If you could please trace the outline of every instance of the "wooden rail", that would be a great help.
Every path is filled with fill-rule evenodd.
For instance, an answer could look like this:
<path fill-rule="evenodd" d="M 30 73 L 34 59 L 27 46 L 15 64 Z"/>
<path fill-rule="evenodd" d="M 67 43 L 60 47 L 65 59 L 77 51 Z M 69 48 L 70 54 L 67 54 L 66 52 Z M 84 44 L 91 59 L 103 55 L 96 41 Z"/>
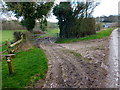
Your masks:
<path fill-rule="evenodd" d="M 11 44 L 8 42 L 7 42 L 4 44 L 0 45 L 0 47 L 6 46 L 7 49 L 1 52 L 0 53 L 1 54 L 6 53 L 4 52 L 8 52 L 8 54 L 11 54 L 7 51 L 11 51 L 10 48 L 14 47 L 19 44 L 24 40 L 22 39 L 21 39 L 16 42 L 12 44 Z M 12 51 L 13 51 L 13 50 L 12 49 Z"/>
<path fill-rule="evenodd" d="M 8 50 L 4 50 L 4 51 L 1 52 L 3 53 L 8 52 L 6 51 Z"/>
<path fill-rule="evenodd" d="M 10 47 L 13 47 L 17 45 L 22 42 L 23 39 L 22 39 L 20 40 L 19 40 L 16 42 L 10 45 Z"/>

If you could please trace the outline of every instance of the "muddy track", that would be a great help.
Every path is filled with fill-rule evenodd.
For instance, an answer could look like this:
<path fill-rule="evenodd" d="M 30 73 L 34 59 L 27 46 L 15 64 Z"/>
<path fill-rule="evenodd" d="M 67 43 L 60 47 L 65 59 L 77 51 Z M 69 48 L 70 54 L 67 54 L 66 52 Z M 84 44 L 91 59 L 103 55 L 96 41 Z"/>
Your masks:
<path fill-rule="evenodd" d="M 46 81 L 44 85 L 44 88 L 104 88 L 105 86 L 105 80 L 107 73 L 107 72 L 103 67 L 102 69 L 101 64 L 97 63 L 90 63 L 89 61 L 83 60 L 86 59 L 81 56 L 76 56 L 69 52 L 71 51 L 65 48 L 60 45 L 47 42 L 49 43 L 43 43 L 39 45 L 45 52 L 47 56 L 49 61 L 48 62 L 48 72 L 46 77 Z"/>

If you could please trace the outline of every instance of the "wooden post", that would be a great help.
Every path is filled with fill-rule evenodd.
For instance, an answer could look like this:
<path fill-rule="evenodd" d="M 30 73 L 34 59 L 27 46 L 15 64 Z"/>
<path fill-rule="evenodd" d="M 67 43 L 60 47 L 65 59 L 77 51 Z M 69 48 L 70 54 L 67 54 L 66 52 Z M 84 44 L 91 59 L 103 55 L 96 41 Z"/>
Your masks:
<path fill-rule="evenodd" d="M 9 72 L 11 75 L 14 71 L 14 69 L 12 63 L 11 57 L 8 57 L 8 60 L 7 60 Z"/>
<path fill-rule="evenodd" d="M 7 41 L 7 51 L 9 55 L 11 53 L 10 48 L 10 41 Z"/>
<path fill-rule="evenodd" d="M 6 55 L 8 66 L 9 72 L 10 74 L 14 73 L 14 70 L 12 62 L 12 56 L 16 55 L 14 54 L 9 54 L 7 55 Z"/>

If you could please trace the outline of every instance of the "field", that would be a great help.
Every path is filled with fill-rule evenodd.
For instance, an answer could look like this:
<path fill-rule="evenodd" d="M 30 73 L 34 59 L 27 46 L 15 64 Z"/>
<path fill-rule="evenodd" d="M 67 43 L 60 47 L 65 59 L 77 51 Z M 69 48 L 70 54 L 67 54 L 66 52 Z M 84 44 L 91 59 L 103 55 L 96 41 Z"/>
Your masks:
<path fill-rule="evenodd" d="M 0 44 L 4 43 L 4 42 L 9 40 L 12 41 L 13 39 L 13 33 L 17 31 L 17 32 L 22 31 L 20 32 L 25 32 L 27 30 L 4 30 L 0 31 L 0 36 L 1 40 L 0 38 Z M 1 47 L 3 48 L 0 47 L 0 52 L 1 50 L 1 48 L 3 52 L 6 48 L 6 46 Z"/>
<path fill-rule="evenodd" d="M 2 40 L 0 40 L 0 43 L 4 42 L 8 40 L 13 40 L 13 33 L 16 31 L 22 31 L 23 32 L 27 30 L 4 30 L 0 33 L 2 33 L 2 37 L 1 35 L 0 38 L 2 38 Z M 56 37 L 57 33 L 59 33 L 59 29 L 51 29 L 45 32 L 47 33 L 39 37 Z"/>
<path fill-rule="evenodd" d="M 39 37 L 56 37 L 57 36 L 57 32 L 58 34 L 60 30 L 58 29 L 50 29 L 46 31 L 46 34 L 44 34 L 41 36 Z"/>
<path fill-rule="evenodd" d="M 13 34 L 15 31 L 19 31 L 23 32 L 27 30 L 2 30 L 4 31 L 0 32 L 1 33 L 3 34 L 0 36 L 0 38 L 2 38 L 0 41 L 0 43 L 4 42 L 8 40 L 13 40 Z"/>

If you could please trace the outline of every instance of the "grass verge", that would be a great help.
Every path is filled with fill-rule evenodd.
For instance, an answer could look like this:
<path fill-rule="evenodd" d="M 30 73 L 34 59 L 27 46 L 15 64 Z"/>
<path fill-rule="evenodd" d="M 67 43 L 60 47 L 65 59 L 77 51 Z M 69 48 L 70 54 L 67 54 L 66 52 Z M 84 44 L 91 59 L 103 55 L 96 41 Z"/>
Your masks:
<path fill-rule="evenodd" d="M 75 42 L 83 40 L 90 40 L 103 38 L 109 36 L 112 32 L 112 30 L 116 29 L 114 28 L 108 28 L 108 29 L 100 31 L 101 32 L 98 32 L 94 35 L 90 35 L 85 37 L 79 38 L 75 38 L 63 39 L 59 39 L 55 42 L 58 43 L 68 43 Z"/>
<path fill-rule="evenodd" d="M 19 51 L 15 57 L 14 59 L 13 57 L 13 64 L 15 72 L 14 74 L 10 75 L 9 75 L 7 63 L 8 62 L 4 61 L 2 63 L 2 87 L 5 88 L 23 88 L 27 86 L 30 82 L 33 82 L 33 80 L 36 80 L 45 78 L 45 74 L 46 74 L 48 68 L 47 63 L 47 59 L 43 51 L 44 50 L 42 50 L 38 48 L 34 47 L 26 51 L 20 52 Z M 33 79 L 33 78 L 37 73 L 37 78 Z"/>

